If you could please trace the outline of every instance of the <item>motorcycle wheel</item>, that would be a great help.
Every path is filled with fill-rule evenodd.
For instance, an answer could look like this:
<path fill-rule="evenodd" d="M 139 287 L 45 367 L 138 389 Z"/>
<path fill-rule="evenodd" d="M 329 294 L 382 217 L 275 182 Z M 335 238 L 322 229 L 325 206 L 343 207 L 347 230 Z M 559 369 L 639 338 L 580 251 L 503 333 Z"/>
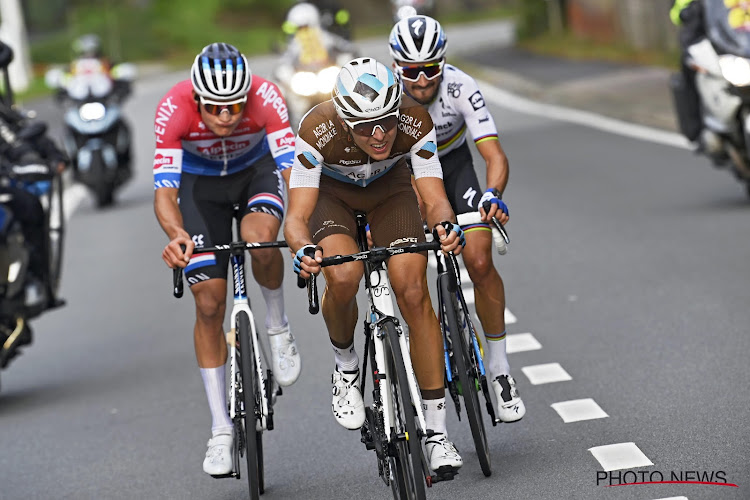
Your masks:
<path fill-rule="evenodd" d="M 63 178 L 59 175 L 52 180 L 52 188 L 50 194 L 50 205 L 47 213 L 48 221 L 49 243 L 49 273 L 51 289 L 56 295 L 59 289 L 61 277 L 64 243 L 65 221 L 63 206 Z"/>

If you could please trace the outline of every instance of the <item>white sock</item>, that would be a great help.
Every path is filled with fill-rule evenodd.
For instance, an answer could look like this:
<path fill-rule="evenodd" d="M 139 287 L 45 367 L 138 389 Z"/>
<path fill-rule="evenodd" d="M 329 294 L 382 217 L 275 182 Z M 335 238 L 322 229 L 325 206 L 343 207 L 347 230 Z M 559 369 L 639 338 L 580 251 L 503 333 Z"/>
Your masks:
<path fill-rule="evenodd" d="M 347 348 L 341 349 L 332 344 L 332 346 L 335 356 L 335 361 L 336 365 L 340 371 L 357 371 L 359 364 L 359 359 L 354 346 L 354 342 Z"/>
<path fill-rule="evenodd" d="M 447 434 L 446 417 L 446 410 L 445 397 L 437 399 L 423 399 L 422 405 L 425 418 L 426 428 L 438 433 Z"/>
<path fill-rule="evenodd" d="M 490 334 L 485 332 L 485 336 L 487 340 L 486 344 L 487 352 L 489 356 L 489 371 L 493 379 L 498 376 L 503 375 L 509 375 L 510 370 L 506 350 L 506 332 L 504 331 L 500 334 Z"/>
<path fill-rule="evenodd" d="M 231 434 L 233 426 L 228 414 L 227 408 L 225 384 L 225 365 L 214 368 L 200 368 L 205 390 L 207 396 L 212 418 L 212 434 L 214 437 L 220 434 Z"/>
<path fill-rule="evenodd" d="M 266 328 L 269 332 L 273 329 L 277 329 L 286 326 L 288 322 L 284 306 L 283 286 L 273 290 L 260 286 L 261 291 L 266 305 L 266 315 L 265 324 Z"/>

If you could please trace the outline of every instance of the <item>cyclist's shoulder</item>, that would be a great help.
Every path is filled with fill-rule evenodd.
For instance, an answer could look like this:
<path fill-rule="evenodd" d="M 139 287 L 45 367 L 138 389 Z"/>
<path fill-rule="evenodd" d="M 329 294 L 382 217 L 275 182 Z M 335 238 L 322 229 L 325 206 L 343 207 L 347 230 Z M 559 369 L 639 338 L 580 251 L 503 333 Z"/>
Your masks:
<path fill-rule="evenodd" d="M 441 89 L 446 97 L 456 99 L 460 98 L 462 94 L 462 90 L 473 89 L 478 89 L 478 84 L 474 78 L 462 70 L 450 64 L 446 64 L 443 73 L 443 77 L 441 81 Z"/>
<path fill-rule="evenodd" d="M 434 124 L 428 109 L 409 96 L 404 93 L 399 110 L 400 118 L 399 132 L 402 133 L 408 132 L 404 129 L 408 126 L 419 128 L 423 133 L 427 133 L 430 129 L 434 128 Z"/>
<path fill-rule="evenodd" d="M 315 106 L 304 115 L 300 123 L 298 136 L 305 142 L 315 147 L 322 152 L 326 146 L 334 142 L 338 138 L 345 137 L 345 132 L 344 128 L 341 124 L 332 101 L 328 100 Z"/>
<path fill-rule="evenodd" d="M 189 127 L 192 121 L 199 120 L 200 116 L 197 110 L 197 105 L 193 95 L 192 85 L 190 80 L 185 80 L 176 84 L 166 93 L 157 106 L 155 112 L 155 120 L 157 135 L 163 135 L 169 129 L 174 131 Z"/>

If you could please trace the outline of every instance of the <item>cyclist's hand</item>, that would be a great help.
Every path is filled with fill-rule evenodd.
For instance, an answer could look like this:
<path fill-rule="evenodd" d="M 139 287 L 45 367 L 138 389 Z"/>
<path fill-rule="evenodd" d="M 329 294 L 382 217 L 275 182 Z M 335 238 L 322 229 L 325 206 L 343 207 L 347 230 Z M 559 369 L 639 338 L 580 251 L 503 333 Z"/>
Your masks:
<path fill-rule="evenodd" d="M 312 244 L 308 244 L 299 249 L 296 253 L 293 260 L 293 267 L 296 274 L 304 279 L 308 279 L 311 275 L 318 274 L 321 269 L 320 262 L 322 262 L 323 251 L 321 247 Z M 309 256 L 314 252 L 314 258 Z"/>
<path fill-rule="evenodd" d="M 507 204 L 501 199 L 501 195 L 495 188 L 491 188 L 484 193 L 479 202 L 479 211 L 482 217 L 482 221 L 487 222 L 491 221 L 492 217 L 496 217 L 501 224 L 506 224 L 509 219 L 509 212 Z M 490 207 L 488 211 L 484 209 L 487 201 Z"/>
<path fill-rule="evenodd" d="M 455 255 L 459 255 L 466 243 L 463 231 L 458 224 L 445 221 L 436 225 L 433 230 L 434 237 L 440 242 L 442 251 L 447 254 L 452 251 Z"/>
<path fill-rule="evenodd" d="M 188 234 L 178 236 L 171 240 L 163 250 L 162 257 L 166 264 L 173 269 L 177 267 L 186 268 L 195 247 L 196 246 Z M 182 247 L 186 249 L 183 251 Z"/>

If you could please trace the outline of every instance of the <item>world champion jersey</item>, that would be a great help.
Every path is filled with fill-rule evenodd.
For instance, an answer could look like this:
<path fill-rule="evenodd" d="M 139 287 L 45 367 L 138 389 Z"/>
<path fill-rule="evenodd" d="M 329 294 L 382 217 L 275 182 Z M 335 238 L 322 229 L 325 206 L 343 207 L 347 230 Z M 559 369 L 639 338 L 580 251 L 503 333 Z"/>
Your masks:
<path fill-rule="evenodd" d="M 437 95 L 429 107 L 429 112 L 435 125 L 439 155 L 442 156 L 462 145 L 466 140 L 467 129 L 476 144 L 486 140 L 497 139 L 498 135 L 494 121 L 486 105 L 483 97 L 474 79 L 454 66 L 446 63 Z"/>
<path fill-rule="evenodd" d="M 319 187 L 321 173 L 340 181 L 364 187 L 369 183 L 383 175 L 400 161 L 404 161 L 409 156 L 415 178 L 428 177 L 442 178 L 442 171 L 437 153 L 435 130 L 428 111 L 408 96 L 403 96 L 399 111 L 399 118 L 396 137 L 388 159 L 376 161 L 356 146 L 347 129 L 340 121 L 331 100 L 323 102 L 309 111 L 302 119 L 295 147 L 295 156 L 291 174 L 290 187 Z"/>
<path fill-rule="evenodd" d="M 250 167 L 261 158 L 270 152 L 280 171 L 292 167 L 295 137 L 289 123 L 287 105 L 275 84 L 257 76 L 253 76 L 242 118 L 234 131 L 228 137 L 219 137 L 209 130 L 201 118 L 190 80 L 182 81 L 171 88 L 158 105 L 155 118 L 156 146 L 154 160 L 154 189 L 165 187 L 179 188 L 181 173 L 211 176 L 229 175 Z"/>

